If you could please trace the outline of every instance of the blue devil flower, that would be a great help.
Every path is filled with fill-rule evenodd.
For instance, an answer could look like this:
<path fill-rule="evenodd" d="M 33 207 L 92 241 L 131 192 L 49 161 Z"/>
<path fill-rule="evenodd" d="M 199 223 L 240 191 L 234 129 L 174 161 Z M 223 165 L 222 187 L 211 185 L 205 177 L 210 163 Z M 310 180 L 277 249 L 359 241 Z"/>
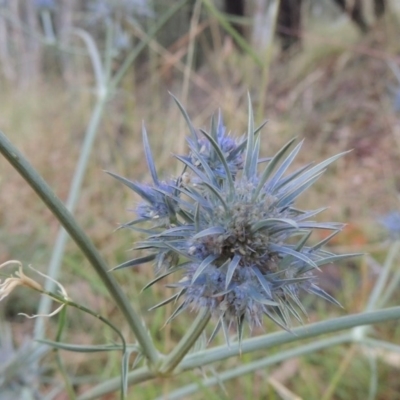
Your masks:
<path fill-rule="evenodd" d="M 289 152 L 295 140 L 290 141 L 270 159 L 264 167 L 260 168 L 260 129 L 254 129 L 253 114 L 250 102 L 247 135 L 246 139 L 236 140 L 227 135 L 220 115 L 217 124 L 213 118 L 210 132 L 202 131 L 199 137 L 182 105 L 175 99 L 190 127 L 189 156 L 175 156 L 183 165 L 183 174 L 173 183 L 161 183 L 157 176 L 146 133 L 143 128 L 143 139 L 146 158 L 153 180 L 153 186 L 138 184 L 112 174 L 141 196 L 145 203 L 137 208 L 138 219 L 130 223 L 133 227 L 140 222 L 147 224 L 147 238 L 137 244 L 136 249 L 146 249 L 150 254 L 124 263 L 114 269 L 139 265 L 149 261 L 155 261 L 157 276 L 146 288 L 170 274 L 179 275 L 172 287 L 176 289 L 176 293 L 153 308 L 172 302 L 179 304 L 169 321 L 186 309 L 208 308 L 218 319 L 216 330 L 222 326 L 224 330 L 232 324 L 237 326 L 240 339 L 245 321 L 252 327 L 261 325 L 264 314 L 284 329 L 290 329 L 292 316 L 301 322 L 301 314 L 306 312 L 300 301 L 301 291 L 311 293 L 337 304 L 333 298 L 318 287 L 313 271 L 326 264 L 354 255 L 336 255 L 323 249 L 324 245 L 342 229 L 342 224 L 317 222 L 313 218 L 324 209 L 308 211 L 295 208 L 295 200 L 319 179 L 329 165 L 345 153 L 334 156 L 314 166 L 309 164 L 289 174 L 287 172 L 301 147 L 301 142 Z M 314 229 L 323 229 L 333 231 L 327 238 L 315 244 L 309 244 L 309 239 Z"/>

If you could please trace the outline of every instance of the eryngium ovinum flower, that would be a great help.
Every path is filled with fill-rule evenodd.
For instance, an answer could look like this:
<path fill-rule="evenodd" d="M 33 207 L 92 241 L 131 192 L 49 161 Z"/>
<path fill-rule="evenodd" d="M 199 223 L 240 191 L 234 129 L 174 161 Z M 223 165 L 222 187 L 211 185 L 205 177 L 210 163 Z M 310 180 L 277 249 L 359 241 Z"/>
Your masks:
<path fill-rule="evenodd" d="M 237 326 L 240 339 L 245 321 L 252 327 L 261 325 L 264 314 L 284 329 L 290 329 L 292 316 L 301 322 L 301 314 L 306 312 L 299 299 L 302 291 L 317 295 L 336 304 L 336 300 L 317 286 L 313 273 L 315 269 L 351 255 L 336 255 L 323 249 L 323 245 L 341 230 L 342 224 L 317 222 L 313 218 L 324 209 L 305 211 L 295 207 L 295 200 L 322 176 L 328 166 L 344 153 L 332 157 L 314 166 L 310 164 L 289 173 L 287 171 L 301 148 L 301 142 L 291 150 L 294 140 L 287 143 L 271 158 L 266 161 L 259 158 L 261 137 L 259 129 L 254 129 L 252 109 L 249 101 L 248 131 L 245 138 L 237 140 L 227 134 L 221 118 L 212 119 L 210 132 L 196 131 L 181 104 L 176 100 L 189 126 L 190 134 L 188 141 L 189 156 L 175 156 L 183 165 L 183 173 L 176 179 L 165 182 L 160 181 L 154 163 L 146 131 L 143 126 L 144 151 L 153 182 L 148 185 L 133 182 L 111 173 L 141 197 L 143 201 L 137 208 L 138 218 L 125 225 L 147 234 L 147 238 L 136 245 L 135 249 L 148 251 L 147 255 L 127 261 L 114 269 L 137 266 L 153 260 L 157 277 L 145 287 L 147 288 L 170 274 L 177 275 L 176 283 L 168 286 L 176 289 L 176 293 L 152 308 L 160 307 L 170 302 L 178 304 L 169 321 L 186 309 L 196 310 L 206 307 L 218 320 L 214 333 L 222 326 L 224 330 L 232 324 Z M 317 244 L 307 244 L 314 229 L 332 230 L 332 234 Z"/>

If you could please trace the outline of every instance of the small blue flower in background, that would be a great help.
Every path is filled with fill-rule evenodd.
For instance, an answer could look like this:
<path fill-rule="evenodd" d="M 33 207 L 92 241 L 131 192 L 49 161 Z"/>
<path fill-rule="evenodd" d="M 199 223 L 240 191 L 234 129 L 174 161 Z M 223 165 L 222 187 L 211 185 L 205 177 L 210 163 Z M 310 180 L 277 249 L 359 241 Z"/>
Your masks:
<path fill-rule="evenodd" d="M 284 329 L 290 329 L 292 317 L 301 322 L 301 314 L 307 314 L 300 300 L 301 292 L 312 293 L 334 303 L 339 303 L 319 287 L 312 271 L 322 266 L 354 255 L 336 255 L 324 249 L 324 245 L 342 229 L 343 225 L 331 222 L 316 222 L 313 218 L 324 209 L 302 210 L 295 207 L 296 199 L 319 179 L 329 165 L 345 153 L 334 156 L 314 166 L 307 165 L 287 174 L 288 170 L 300 150 L 302 142 L 289 152 L 294 140 L 290 141 L 261 168 L 259 155 L 261 139 L 260 129 L 254 129 L 253 115 L 250 100 L 247 138 L 236 140 L 227 134 L 220 114 L 217 121 L 212 119 L 210 132 L 195 130 L 183 106 L 175 99 L 189 127 L 189 156 L 175 156 L 183 165 L 182 174 L 174 181 L 161 183 L 157 175 L 146 132 L 143 127 L 143 137 L 146 160 L 153 180 L 152 186 L 132 182 L 115 174 L 111 174 L 139 195 L 145 201 L 136 209 L 138 218 L 127 225 L 147 234 L 147 238 L 136 245 L 135 249 L 148 251 L 148 255 L 130 260 L 115 268 L 133 267 L 153 260 L 157 276 L 146 287 L 150 286 L 171 274 L 179 276 L 169 287 L 176 289 L 175 294 L 152 308 L 156 308 L 171 302 L 178 302 L 178 306 L 170 317 L 169 322 L 186 309 L 195 310 L 206 307 L 218 320 L 212 338 L 221 327 L 225 334 L 231 325 L 236 326 L 241 340 L 245 321 L 251 328 L 261 325 L 265 315 Z M 315 244 L 309 244 L 309 239 L 315 228 L 333 231 L 328 237 Z M 146 229 L 137 228 L 142 223 Z"/>
<path fill-rule="evenodd" d="M 398 211 L 392 211 L 379 219 L 379 222 L 386 228 L 392 238 L 400 239 L 400 212 Z"/>

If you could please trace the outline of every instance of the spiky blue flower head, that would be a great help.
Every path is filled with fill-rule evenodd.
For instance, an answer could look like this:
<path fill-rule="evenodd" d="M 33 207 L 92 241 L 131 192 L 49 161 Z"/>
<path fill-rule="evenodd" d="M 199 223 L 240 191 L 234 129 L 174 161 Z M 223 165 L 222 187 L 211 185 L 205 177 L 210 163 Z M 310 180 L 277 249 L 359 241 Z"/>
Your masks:
<path fill-rule="evenodd" d="M 333 298 L 318 287 L 313 271 L 324 265 L 353 255 L 336 255 L 323 249 L 324 245 L 341 230 L 342 224 L 316 222 L 313 218 L 324 209 L 307 211 L 295 208 L 295 200 L 321 176 L 329 165 L 345 153 L 334 156 L 314 166 L 310 164 L 288 174 L 288 170 L 300 150 L 302 142 L 289 152 L 294 140 L 290 141 L 270 159 L 264 167 L 260 168 L 260 129 L 254 129 L 252 108 L 249 100 L 249 118 L 246 138 L 237 142 L 227 135 L 220 116 L 218 123 L 212 122 L 210 133 L 203 131 L 200 139 L 183 107 L 176 100 L 188 124 L 191 134 L 189 140 L 189 156 L 175 156 L 183 165 L 183 174 L 173 182 L 161 185 L 158 180 L 145 129 L 143 135 L 146 159 L 153 179 L 153 186 L 145 190 L 144 186 L 114 175 L 143 198 L 148 208 L 137 210 L 139 218 L 131 224 L 146 222 L 148 238 L 137 244 L 136 249 L 146 250 L 150 254 L 126 262 L 116 268 L 140 265 L 153 260 L 158 274 L 148 287 L 170 274 L 179 275 L 172 287 L 178 290 L 175 294 L 154 307 L 158 307 L 173 301 L 180 303 L 170 320 L 186 309 L 208 308 L 218 319 L 217 328 L 237 324 L 240 338 L 245 320 L 252 327 L 261 325 L 264 314 L 285 329 L 289 329 L 291 317 L 301 321 L 301 314 L 306 312 L 300 301 L 301 291 L 312 293 L 338 304 Z M 315 229 L 331 230 L 332 234 L 319 243 L 309 244 L 309 238 Z M 164 217 L 160 225 L 160 213 Z"/>

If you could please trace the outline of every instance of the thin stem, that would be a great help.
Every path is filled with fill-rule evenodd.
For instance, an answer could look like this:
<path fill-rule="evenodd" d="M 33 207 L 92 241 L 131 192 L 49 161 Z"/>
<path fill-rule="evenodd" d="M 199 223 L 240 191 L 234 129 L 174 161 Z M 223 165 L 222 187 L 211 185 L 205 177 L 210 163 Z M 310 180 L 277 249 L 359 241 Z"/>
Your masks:
<path fill-rule="evenodd" d="M 142 349 L 143 353 L 153 365 L 157 362 L 159 355 L 143 323 L 141 318 L 132 307 L 128 299 L 121 289 L 114 277 L 108 273 L 109 267 L 99 253 L 95 246 L 76 222 L 71 214 L 62 202 L 61 202 L 43 179 L 19 151 L 8 139 L 1 131 L 0 134 L 0 151 L 3 155 L 28 183 L 60 222 L 76 243 L 95 270 L 126 319 Z"/>
<path fill-rule="evenodd" d="M 393 352 L 400 353 L 400 346 L 389 342 L 375 339 L 366 337 L 368 338 L 366 338 L 362 339 L 362 344 L 366 345 L 370 347 L 379 348 L 385 349 L 391 352 Z"/>
<path fill-rule="evenodd" d="M 91 61 L 97 87 L 97 101 L 92 113 L 85 135 L 83 144 L 73 177 L 66 205 L 67 209 L 73 214 L 78 200 L 81 187 L 95 139 L 108 97 L 108 93 L 105 80 L 105 72 L 101 60 L 98 49 L 91 35 L 81 29 L 72 29 L 71 33 L 80 37 L 84 42 L 87 48 Z M 58 232 L 48 268 L 48 275 L 54 279 L 57 279 L 62 261 L 68 236 L 65 230 L 61 227 Z M 43 318 L 36 319 L 34 330 L 34 337 L 40 339 L 44 337 L 45 325 Z M 38 314 L 48 314 L 51 307 L 51 298 L 46 296 L 41 299 L 38 309 Z M 55 283 L 51 280 L 47 280 L 45 288 L 48 291 L 53 291 Z M 111 52 L 107 52 L 106 57 L 112 57 Z"/>
<path fill-rule="evenodd" d="M 204 330 L 210 319 L 211 315 L 209 309 L 203 308 L 199 313 L 195 320 L 188 330 L 184 336 L 171 352 L 165 359 L 160 368 L 160 373 L 165 374 L 172 372 L 185 356 L 197 340 Z"/>
<path fill-rule="evenodd" d="M 74 211 L 79 197 L 80 190 L 87 166 L 90 155 L 103 112 L 107 100 L 106 97 L 99 97 L 89 123 L 76 169 L 73 178 L 66 203 L 66 207 L 72 215 Z M 68 239 L 68 235 L 65 229 L 60 228 L 57 235 L 48 268 L 47 274 L 54 279 L 57 279 L 58 274 L 64 253 L 65 246 Z M 44 319 L 40 318 L 35 322 L 34 333 L 34 338 L 39 339 L 44 338 L 45 324 Z M 50 297 L 44 296 L 41 300 L 38 309 L 38 314 L 48 314 L 51 306 L 52 301 Z M 54 290 L 55 284 L 51 280 L 47 280 L 45 286 L 45 290 L 50 291 Z"/>
<path fill-rule="evenodd" d="M 99 98 L 106 97 L 107 91 L 105 80 L 104 68 L 102 64 L 101 58 L 97 47 L 95 42 L 91 35 L 84 30 L 79 28 L 75 28 L 71 30 L 71 34 L 75 34 L 81 38 L 85 44 L 88 51 L 89 57 L 91 61 L 97 87 L 97 91 Z"/>
<path fill-rule="evenodd" d="M 56 361 L 59 370 L 64 381 L 64 386 L 69 400 L 76 400 L 75 392 L 70 380 L 69 376 L 62 359 L 59 349 L 55 348 L 54 350 L 56 355 Z M 61 311 L 59 315 L 59 322 L 58 331 L 56 335 L 56 341 L 59 342 L 61 341 L 62 333 L 65 325 L 66 319 L 66 308 L 64 307 Z"/>
<path fill-rule="evenodd" d="M 332 338 L 324 339 L 296 348 L 280 352 L 272 356 L 268 357 L 249 363 L 219 374 L 216 376 L 211 378 L 205 379 L 199 383 L 194 383 L 178 389 L 168 394 L 168 400 L 177 400 L 195 393 L 204 387 L 208 387 L 218 384 L 227 380 L 243 376 L 243 375 L 264 369 L 267 367 L 294 357 L 298 357 L 321 350 L 326 348 L 331 347 L 351 341 L 351 335 L 347 334 L 343 334 Z M 159 398 L 155 400 L 162 400 Z"/>
<path fill-rule="evenodd" d="M 120 377 L 115 377 L 104 382 L 90 389 L 83 394 L 79 396 L 77 400 L 87 400 L 98 399 L 107 394 L 118 390 L 120 383 Z M 157 377 L 157 375 L 154 371 L 150 371 L 147 367 L 143 367 L 133 371 L 128 374 L 128 385 L 132 385 L 147 381 L 153 379 Z"/>
<path fill-rule="evenodd" d="M 349 315 L 321 322 L 310 324 L 293 329 L 292 332 L 278 332 L 249 339 L 242 341 L 241 344 L 237 342 L 231 344 L 229 348 L 225 346 L 220 346 L 192 354 L 188 354 L 182 362 L 179 368 L 181 370 L 189 370 L 235 356 L 242 354 L 249 353 L 300 340 L 318 336 L 324 334 L 330 333 L 352 328 L 363 325 L 370 325 L 400 318 L 400 306 L 381 310 L 364 313 Z"/>
<path fill-rule="evenodd" d="M 374 354 L 368 349 L 367 357 L 369 361 L 371 375 L 370 376 L 368 400 L 373 400 L 376 398 L 378 390 L 378 381 L 377 362 L 377 358 L 375 354 Z"/>

